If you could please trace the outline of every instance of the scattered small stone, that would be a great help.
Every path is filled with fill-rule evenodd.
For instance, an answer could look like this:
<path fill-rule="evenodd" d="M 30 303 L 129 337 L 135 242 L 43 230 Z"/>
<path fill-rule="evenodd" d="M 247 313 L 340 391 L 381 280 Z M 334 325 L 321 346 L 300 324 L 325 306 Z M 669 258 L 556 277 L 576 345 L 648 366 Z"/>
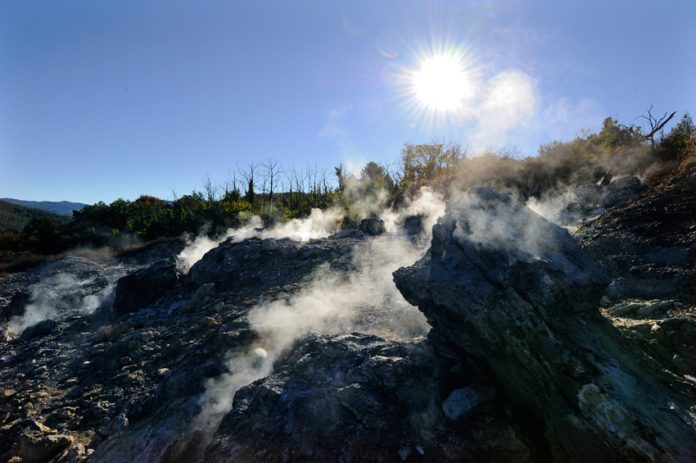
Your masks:
<path fill-rule="evenodd" d="M 402 461 L 406 461 L 410 455 L 412 453 L 411 452 L 410 448 L 406 447 L 402 447 L 399 451 L 398 454 Z"/>
<path fill-rule="evenodd" d="M 446 400 L 442 404 L 442 409 L 446 416 L 451 420 L 455 420 L 466 414 L 479 404 L 481 399 L 480 396 L 473 387 L 465 387 L 467 388 L 456 389 L 450 393 Z"/>
<path fill-rule="evenodd" d="M 16 452 L 18 456 L 22 458 L 22 461 L 29 463 L 38 463 L 47 461 L 58 454 L 64 449 L 73 443 L 73 439 L 69 436 L 62 434 L 58 434 L 39 436 L 35 436 L 25 433 L 20 437 L 19 446 Z"/>

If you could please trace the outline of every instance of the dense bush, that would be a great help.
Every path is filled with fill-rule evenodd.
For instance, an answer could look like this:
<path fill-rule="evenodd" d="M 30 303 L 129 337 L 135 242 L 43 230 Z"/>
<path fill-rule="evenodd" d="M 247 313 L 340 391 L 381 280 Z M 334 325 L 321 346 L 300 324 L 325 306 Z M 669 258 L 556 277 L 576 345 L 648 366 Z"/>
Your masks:
<path fill-rule="evenodd" d="M 680 161 L 691 155 L 696 154 L 696 127 L 690 115 L 686 112 L 681 119 L 673 128 L 667 136 L 661 140 L 659 154 L 663 160 L 675 160 Z"/>
<path fill-rule="evenodd" d="M 21 236 L 24 246 L 41 254 L 53 254 L 61 251 L 61 221 L 56 218 L 48 217 L 33 219 L 23 230 Z"/>

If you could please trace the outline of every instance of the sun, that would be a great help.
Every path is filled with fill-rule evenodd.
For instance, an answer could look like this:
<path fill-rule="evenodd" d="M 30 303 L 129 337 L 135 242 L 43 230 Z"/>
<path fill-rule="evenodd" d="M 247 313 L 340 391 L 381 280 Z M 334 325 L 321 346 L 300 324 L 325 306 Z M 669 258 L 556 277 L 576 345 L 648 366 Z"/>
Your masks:
<path fill-rule="evenodd" d="M 407 48 L 408 52 L 392 67 L 388 74 L 393 83 L 396 97 L 400 101 L 402 109 L 409 119 L 409 126 L 414 129 L 424 130 L 428 132 L 444 130 L 459 126 L 475 112 L 477 103 L 485 92 L 482 77 L 483 69 L 476 58 L 475 52 L 464 43 L 459 43 L 446 39 L 432 40 L 426 43 L 414 41 Z"/>
<path fill-rule="evenodd" d="M 444 113 L 454 112 L 460 108 L 463 100 L 469 97 L 473 91 L 470 77 L 464 60 L 455 53 L 439 53 L 421 58 L 417 68 L 411 74 L 411 90 L 418 104 L 426 110 L 431 112 Z"/>

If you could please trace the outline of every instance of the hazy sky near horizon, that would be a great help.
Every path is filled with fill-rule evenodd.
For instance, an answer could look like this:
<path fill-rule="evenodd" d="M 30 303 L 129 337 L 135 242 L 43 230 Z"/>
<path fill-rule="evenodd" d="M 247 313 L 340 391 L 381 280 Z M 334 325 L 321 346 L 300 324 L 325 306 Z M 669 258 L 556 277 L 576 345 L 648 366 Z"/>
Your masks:
<path fill-rule="evenodd" d="M 0 2 L 0 196 L 32 200 L 108 201 L 148 194 L 166 198 L 200 188 L 207 175 L 217 184 L 227 180 L 236 167 L 274 157 L 286 168 L 314 166 L 330 175 L 340 162 L 354 170 L 367 161 L 395 162 L 403 144 L 440 140 L 459 143 L 476 152 L 486 148 L 505 149 L 519 156 L 534 155 L 540 143 L 573 137 L 583 129 L 598 129 L 604 116 L 612 116 L 629 125 L 652 103 L 656 113 L 696 111 L 696 2 L 690 1 L 421 1 L 233 1 L 8 1 Z M 456 86 L 439 74 L 452 73 Z"/>

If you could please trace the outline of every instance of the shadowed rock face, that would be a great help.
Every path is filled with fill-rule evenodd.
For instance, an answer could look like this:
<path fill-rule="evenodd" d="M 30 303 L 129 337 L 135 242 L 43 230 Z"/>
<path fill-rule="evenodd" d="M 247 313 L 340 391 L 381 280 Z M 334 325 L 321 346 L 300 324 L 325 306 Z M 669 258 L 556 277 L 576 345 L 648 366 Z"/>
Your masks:
<path fill-rule="evenodd" d="M 153 303 L 167 291 L 175 287 L 179 280 L 179 276 L 174 259 L 163 259 L 144 269 L 135 272 L 120 279 L 117 283 L 113 308 L 114 312 L 120 315 L 134 312 Z"/>
<path fill-rule="evenodd" d="M 313 240 L 307 243 L 296 242 L 288 239 L 264 239 L 252 238 L 239 243 L 229 239 L 210 251 L 192 267 L 188 275 L 188 285 L 195 287 L 213 283 L 217 291 L 250 291 L 257 294 L 269 288 L 286 284 L 290 281 L 300 281 L 308 276 L 321 264 L 328 263 L 334 268 L 350 271 L 353 247 L 360 239 L 350 236 L 336 239 Z"/>
<path fill-rule="evenodd" d="M 21 316 L 24 314 L 25 308 L 30 302 L 30 295 L 25 291 L 19 291 L 13 294 L 7 307 L 4 311 L 0 312 L 0 319 L 5 322 L 9 320 L 12 317 L 17 316 Z"/>
<path fill-rule="evenodd" d="M 612 280 L 604 299 L 605 313 L 626 335 L 637 340 L 652 357 L 659 359 L 662 365 L 682 375 L 696 376 L 696 265 L 696 163 L 681 168 L 633 201 L 615 207 L 578 230 L 578 237 L 585 251 L 605 270 Z"/>
<path fill-rule="evenodd" d="M 689 461 L 696 453 L 696 433 L 690 408 L 694 403 L 693 388 L 680 378 L 666 374 L 598 314 L 596 307 L 608 280 L 564 230 L 548 222 L 507 197 L 489 189 L 471 189 L 459 201 L 450 203 L 446 215 L 434 226 L 432 245 L 425 257 L 411 267 L 400 269 L 393 275 L 397 286 L 408 301 L 419 306 L 433 327 L 430 336 L 438 350 L 457 356 L 473 356 L 492 371 L 500 387 L 514 403 L 539 422 L 555 459 L 577 461 L 615 459 L 674 461 Z"/>
<path fill-rule="evenodd" d="M 363 219 L 360 223 L 358 229 L 367 235 L 372 236 L 377 236 L 382 234 L 385 232 L 385 228 L 384 221 L 378 218 L 375 217 L 371 218 Z"/>
<path fill-rule="evenodd" d="M 445 407 L 442 391 L 447 369 L 444 362 L 438 360 L 426 340 L 395 342 L 375 336 L 355 333 L 335 336 L 310 335 L 300 340 L 277 362 L 271 375 L 241 389 L 235 397 L 234 408 L 224 419 L 203 460 L 210 462 L 243 461 L 351 461 L 390 462 L 411 459 L 422 461 L 529 461 L 533 459 L 528 440 L 514 426 L 511 419 L 503 413 L 493 391 L 481 381 L 469 377 L 466 391 L 470 402 L 457 401 L 462 389 L 456 390 Z"/>
<path fill-rule="evenodd" d="M 582 227 L 578 233 L 583 247 L 589 254 L 613 279 L 608 295 L 612 300 L 619 301 L 626 297 L 639 298 L 666 298 L 678 300 L 690 305 L 696 300 L 696 222 L 696 164 L 692 164 L 661 183 L 632 202 L 625 203 L 610 210 L 597 219 Z"/>

